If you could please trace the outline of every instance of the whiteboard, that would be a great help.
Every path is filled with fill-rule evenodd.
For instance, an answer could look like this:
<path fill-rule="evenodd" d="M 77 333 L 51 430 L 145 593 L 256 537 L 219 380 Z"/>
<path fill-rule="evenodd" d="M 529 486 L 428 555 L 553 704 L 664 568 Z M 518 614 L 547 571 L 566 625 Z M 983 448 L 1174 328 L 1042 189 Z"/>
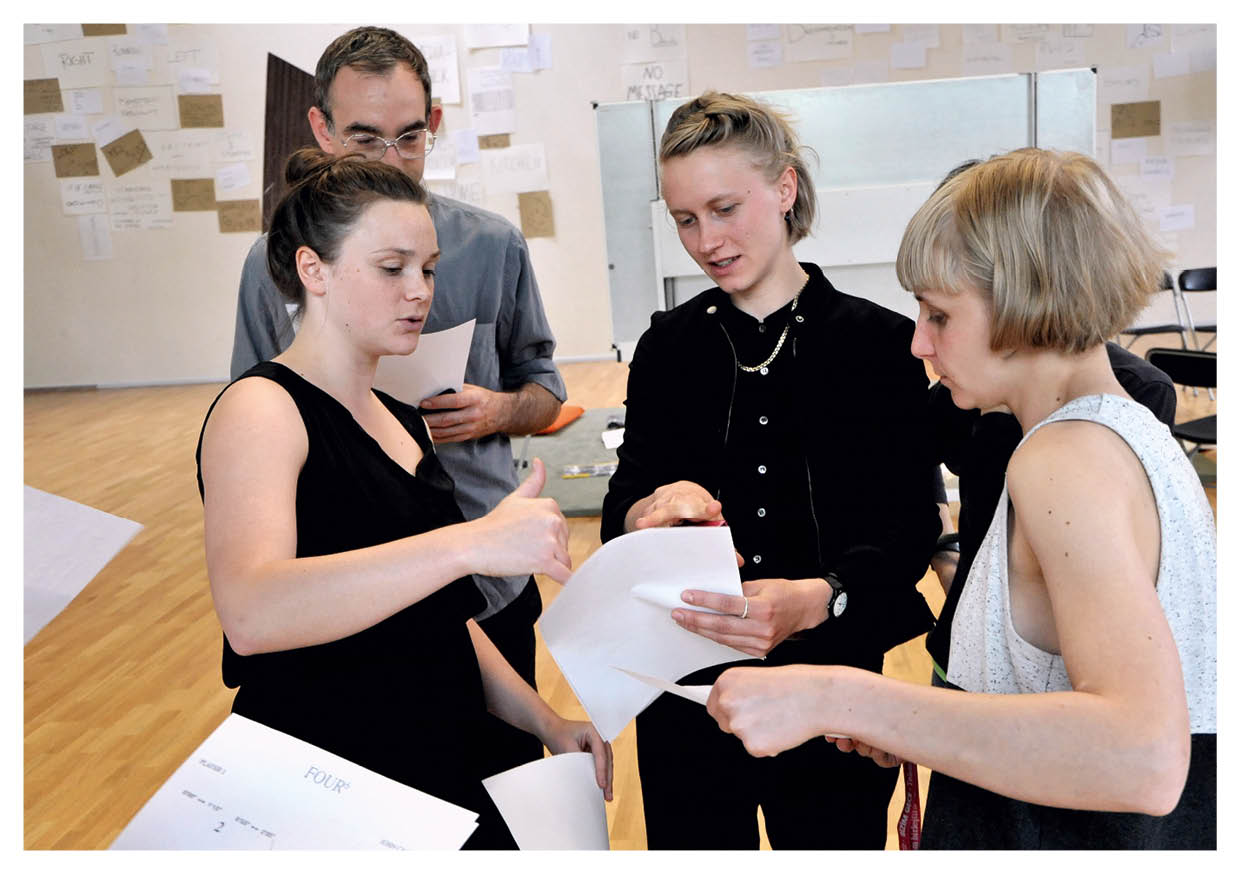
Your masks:
<path fill-rule="evenodd" d="M 750 93 L 787 111 L 805 145 L 812 151 L 808 165 L 818 193 L 818 218 L 810 236 L 795 247 L 798 258 L 821 264 L 836 287 L 908 314 L 916 307 L 896 281 L 893 262 L 906 222 L 947 172 L 966 159 L 986 157 L 1030 145 L 1094 153 L 1096 76 L 1091 68 L 1051 72 Z M 658 194 L 657 141 L 681 100 L 600 104 L 597 113 L 613 324 L 613 344 L 620 350 L 631 349 L 655 310 L 679 303 L 711 284 L 684 251 Z"/>

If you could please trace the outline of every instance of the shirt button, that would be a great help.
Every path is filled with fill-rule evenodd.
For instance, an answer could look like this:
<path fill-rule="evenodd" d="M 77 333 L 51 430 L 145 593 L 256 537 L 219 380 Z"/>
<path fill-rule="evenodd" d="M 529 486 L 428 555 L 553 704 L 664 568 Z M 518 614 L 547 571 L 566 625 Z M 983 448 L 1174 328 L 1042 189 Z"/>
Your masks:
<path fill-rule="evenodd" d="M 754 564 L 760 564 L 762 560 L 762 555 L 754 555 L 752 560 Z"/>
<path fill-rule="evenodd" d="M 768 424 L 769 420 L 767 416 L 763 415 L 758 418 L 759 424 L 764 425 Z"/>
<path fill-rule="evenodd" d="M 795 320 L 799 323 L 803 323 L 804 319 L 802 315 L 796 315 Z"/>
<path fill-rule="evenodd" d="M 758 327 L 758 332 L 761 333 L 765 333 L 767 329 L 765 324 L 759 324 Z"/>
<path fill-rule="evenodd" d="M 756 511 L 759 518 L 765 517 L 767 511 L 763 508 L 760 508 Z"/>
<path fill-rule="evenodd" d="M 716 306 L 712 305 L 706 309 L 707 314 L 714 314 L 717 310 Z"/>
<path fill-rule="evenodd" d="M 759 474 L 765 474 L 767 471 L 767 467 L 764 465 L 759 465 L 757 469 Z"/>

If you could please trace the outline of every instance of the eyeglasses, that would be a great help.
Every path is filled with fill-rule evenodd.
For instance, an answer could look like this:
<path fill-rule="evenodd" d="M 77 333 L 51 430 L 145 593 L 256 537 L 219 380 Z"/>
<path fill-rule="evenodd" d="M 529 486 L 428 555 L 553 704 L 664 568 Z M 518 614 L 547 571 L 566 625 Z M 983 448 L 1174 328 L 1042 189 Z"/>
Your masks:
<path fill-rule="evenodd" d="M 356 133 L 341 141 L 346 150 L 361 154 L 369 160 L 381 160 L 389 147 L 395 147 L 399 156 L 407 160 L 412 160 L 424 157 L 432 151 L 436 137 L 430 130 L 424 128 L 407 132 L 392 141 L 369 133 Z"/>

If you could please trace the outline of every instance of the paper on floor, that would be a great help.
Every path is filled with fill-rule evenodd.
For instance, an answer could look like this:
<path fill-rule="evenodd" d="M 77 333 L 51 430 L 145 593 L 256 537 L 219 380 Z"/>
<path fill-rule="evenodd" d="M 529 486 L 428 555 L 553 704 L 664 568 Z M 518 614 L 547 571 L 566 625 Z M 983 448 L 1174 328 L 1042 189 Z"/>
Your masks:
<path fill-rule="evenodd" d="M 308 743 L 238 715 L 230 714 L 150 799 L 110 846 L 115 850 L 250 849 L 343 849 L 459 849 L 476 828 L 476 814 L 366 769 Z"/>

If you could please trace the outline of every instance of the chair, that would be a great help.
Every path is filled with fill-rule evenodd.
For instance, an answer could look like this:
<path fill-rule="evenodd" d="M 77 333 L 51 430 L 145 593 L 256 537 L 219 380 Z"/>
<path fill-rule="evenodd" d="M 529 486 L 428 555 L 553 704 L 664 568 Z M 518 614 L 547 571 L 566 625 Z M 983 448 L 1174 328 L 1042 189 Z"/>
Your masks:
<path fill-rule="evenodd" d="M 1217 383 L 1217 353 L 1207 351 L 1156 347 L 1148 350 L 1145 357 L 1148 362 L 1162 371 L 1175 383 L 1180 386 L 1214 388 Z M 1213 486 L 1216 476 L 1216 466 L 1214 461 L 1199 454 L 1202 446 L 1217 446 L 1217 415 L 1211 415 L 1173 425 L 1171 432 L 1181 443 L 1204 484 Z M 1191 449 L 1185 444 L 1192 444 Z"/>
<path fill-rule="evenodd" d="M 1178 334 L 1183 348 L 1188 348 L 1185 336 L 1186 328 L 1185 321 L 1181 308 L 1182 298 L 1173 281 L 1170 274 L 1164 270 L 1158 293 L 1152 296 L 1150 303 L 1133 324 L 1118 332 L 1131 338 L 1123 346 L 1129 349 L 1138 337 L 1150 334 L 1173 333 Z M 1170 311 L 1167 306 L 1169 301 L 1171 305 Z M 1173 316 L 1176 321 L 1169 321 Z"/>
<path fill-rule="evenodd" d="M 1213 343 L 1217 335 L 1217 316 L 1206 320 L 1204 324 L 1195 324 L 1192 310 L 1184 293 L 1197 293 L 1204 292 L 1212 294 L 1209 303 L 1214 303 L 1213 297 L 1216 290 L 1216 267 L 1186 269 L 1179 274 L 1178 281 L 1180 296 L 1188 323 L 1187 327 L 1194 347 L 1205 350 Z M 1213 335 L 1204 346 L 1198 342 L 1197 331 L 1209 333 Z M 1210 307 L 1212 314 L 1215 312 L 1214 307 Z"/>

